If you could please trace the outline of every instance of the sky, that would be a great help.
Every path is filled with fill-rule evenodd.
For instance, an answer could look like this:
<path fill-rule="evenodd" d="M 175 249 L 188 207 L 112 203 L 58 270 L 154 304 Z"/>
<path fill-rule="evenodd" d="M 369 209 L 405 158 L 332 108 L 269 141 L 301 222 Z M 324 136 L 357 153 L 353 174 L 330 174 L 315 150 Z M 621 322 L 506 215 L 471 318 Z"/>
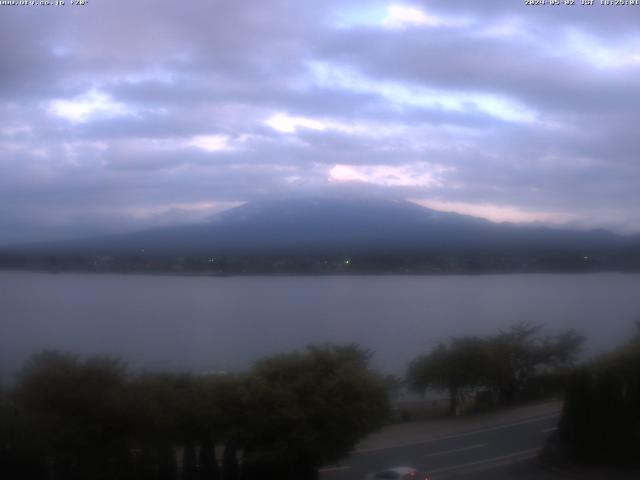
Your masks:
<path fill-rule="evenodd" d="M 440 0 L 404 2 L 367 0 L 174 0 L 89 0 L 85 6 L 74 6 L 67 0 L 64 6 L 0 5 L 0 244 L 137 230 L 154 226 L 204 221 L 220 211 L 246 202 L 276 196 L 371 194 L 404 198 L 432 208 L 476 215 L 498 221 L 562 224 L 582 228 L 602 227 L 625 233 L 640 231 L 640 134 L 640 6 L 526 6 L 521 0 Z"/>

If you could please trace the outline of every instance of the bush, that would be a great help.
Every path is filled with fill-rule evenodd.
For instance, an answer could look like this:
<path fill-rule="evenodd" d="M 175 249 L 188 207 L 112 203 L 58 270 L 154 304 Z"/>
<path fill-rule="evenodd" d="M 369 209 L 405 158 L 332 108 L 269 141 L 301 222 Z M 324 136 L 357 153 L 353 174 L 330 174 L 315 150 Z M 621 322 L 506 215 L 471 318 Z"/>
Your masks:
<path fill-rule="evenodd" d="M 582 463 L 616 465 L 640 465 L 640 339 L 635 339 L 623 348 L 577 371 L 570 376 L 566 393 L 564 407 L 559 427 L 559 441 L 571 459 Z"/>

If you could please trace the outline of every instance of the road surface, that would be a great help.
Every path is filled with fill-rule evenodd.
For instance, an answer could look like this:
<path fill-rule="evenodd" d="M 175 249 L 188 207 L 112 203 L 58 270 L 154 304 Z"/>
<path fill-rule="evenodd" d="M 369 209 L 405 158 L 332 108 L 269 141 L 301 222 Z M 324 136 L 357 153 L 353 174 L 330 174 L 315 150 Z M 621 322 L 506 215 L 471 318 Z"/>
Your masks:
<path fill-rule="evenodd" d="M 395 466 L 411 466 L 428 473 L 432 479 L 463 478 L 499 479 L 522 478 L 548 478 L 539 465 L 536 458 L 545 441 L 556 427 L 559 417 L 560 403 L 545 405 L 543 409 L 533 410 L 523 418 L 523 411 L 513 410 L 501 415 L 492 414 L 487 422 L 477 417 L 470 418 L 466 423 L 464 418 L 448 424 L 444 422 L 423 422 L 424 433 L 420 439 L 408 426 L 406 431 L 413 434 L 403 440 L 401 431 L 389 430 L 386 441 L 370 442 L 366 442 L 339 465 L 330 466 L 321 470 L 321 480 L 362 480 L 368 473 Z M 429 425 L 439 432 L 436 436 L 429 436 Z M 478 472 L 484 472 L 479 478 Z"/>

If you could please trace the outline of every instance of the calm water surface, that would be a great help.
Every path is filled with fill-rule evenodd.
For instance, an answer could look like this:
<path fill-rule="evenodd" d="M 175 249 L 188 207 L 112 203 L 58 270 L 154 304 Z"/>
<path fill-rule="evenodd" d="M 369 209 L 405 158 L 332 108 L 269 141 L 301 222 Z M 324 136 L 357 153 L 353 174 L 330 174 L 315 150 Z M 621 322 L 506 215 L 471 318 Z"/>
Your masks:
<path fill-rule="evenodd" d="M 516 321 L 544 323 L 549 333 L 573 326 L 588 337 L 588 350 L 592 353 L 614 346 L 633 332 L 633 320 L 640 318 L 640 274 L 433 276 L 245 277 L 196 277 L 0 272 L 0 374 L 14 371 L 32 351 L 47 347 L 83 353 L 106 353 L 120 355 L 136 368 L 158 368 L 199 370 L 236 370 L 248 367 L 254 359 L 266 354 L 300 348 L 312 342 L 356 342 L 375 351 L 374 365 L 388 372 L 402 373 L 409 359 L 453 335 L 494 333 Z"/>

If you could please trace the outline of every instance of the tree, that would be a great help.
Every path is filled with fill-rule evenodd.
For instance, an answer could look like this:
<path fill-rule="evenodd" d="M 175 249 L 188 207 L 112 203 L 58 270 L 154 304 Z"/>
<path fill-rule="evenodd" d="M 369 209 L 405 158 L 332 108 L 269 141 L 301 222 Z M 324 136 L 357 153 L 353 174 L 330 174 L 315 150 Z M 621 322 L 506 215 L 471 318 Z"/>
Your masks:
<path fill-rule="evenodd" d="M 200 458 L 199 465 L 200 480 L 219 480 L 219 468 L 214 454 L 213 443 L 205 441 L 201 446 L 199 458 Z"/>
<path fill-rule="evenodd" d="M 459 412 L 459 396 L 463 389 L 479 386 L 487 382 L 488 373 L 487 368 L 488 363 L 486 341 L 477 337 L 460 337 L 452 339 L 449 343 L 441 343 L 433 350 L 429 354 L 419 357 L 411 362 L 407 375 L 407 380 L 414 390 L 422 392 L 428 387 L 432 386 L 448 390 L 450 403 L 449 411 L 453 416 Z"/>
<path fill-rule="evenodd" d="M 563 409 L 559 424 L 558 439 L 565 452 L 573 460 L 593 464 L 630 465 L 640 466 L 640 334 L 636 334 L 634 338 L 625 345 L 576 371 L 570 376 Z"/>
<path fill-rule="evenodd" d="M 558 371 L 572 366 L 581 350 L 584 341 L 583 337 L 573 330 L 568 330 L 560 334 L 552 336 L 544 336 L 540 335 L 543 326 L 524 322 L 512 325 L 508 330 L 501 332 L 498 336 L 489 337 L 487 341 L 488 355 L 488 383 L 498 390 L 502 399 L 507 402 L 512 402 L 518 399 L 521 392 L 525 389 L 532 377 L 545 371 Z"/>
<path fill-rule="evenodd" d="M 177 465 L 175 447 L 184 445 L 185 437 L 191 420 L 191 416 L 186 420 L 181 413 L 189 411 L 190 406 L 187 399 L 192 395 L 190 376 L 165 373 L 153 374 L 146 373 L 133 378 L 129 384 L 127 404 L 135 421 L 132 433 L 133 446 L 143 453 L 139 459 L 139 466 L 145 479 L 175 480 L 177 476 Z"/>
<path fill-rule="evenodd" d="M 432 386 L 448 390 L 450 401 L 450 414 L 458 413 L 460 393 L 467 389 L 486 387 L 498 392 L 504 402 L 514 402 L 534 377 L 543 373 L 560 372 L 573 365 L 584 341 L 583 337 L 571 330 L 552 336 L 540 336 L 541 326 L 528 323 L 519 323 L 496 335 L 483 338 L 477 337 L 457 337 L 439 345 L 429 353 L 415 359 L 410 363 L 407 374 L 408 383 L 417 391 L 423 392 L 426 388 Z"/>
<path fill-rule="evenodd" d="M 319 465 L 338 460 L 349 452 L 362 437 L 380 427 L 390 411 L 388 396 L 382 379 L 368 367 L 370 354 L 354 345 L 338 346 L 309 347 L 306 352 L 274 356 L 258 362 L 248 378 L 249 405 L 247 409 L 251 430 L 246 442 L 243 468 L 244 478 L 315 479 Z"/>
<path fill-rule="evenodd" d="M 182 480 L 197 480 L 198 478 L 197 456 L 196 452 L 196 448 L 193 443 L 189 442 L 184 447 L 183 463 L 182 468 Z"/>
<path fill-rule="evenodd" d="M 228 442 L 225 447 L 223 455 L 222 476 L 224 480 L 239 480 L 240 476 L 239 462 L 237 457 L 238 453 L 233 442 Z"/>
<path fill-rule="evenodd" d="M 83 361 L 74 355 L 51 351 L 45 351 L 32 357 L 20 374 L 14 395 L 24 417 L 23 429 L 38 441 L 33 447 L 42 455 L 52 459 L 51 473 L 55 478 L 76 479 L 95 479 L 121 475 L 127 468 L 129 453 L 126 440 L 129 429 L 129 420 L 121 400 L 126 378 L 126 366 L 119 360 L 107 357 L 92 357 Z"/>
<path fill-rule="evenodd" d="M 249 405 L 246 379 L 244 375 L 214 374 L 198 377 L 198 382 L 201 392 L 196 410 L 201 429 L 200 434 L 200 475 L 202 480 L 216 480 L 220 478 L 233 480 L 239 476 L 235 445 L 244 445 L 253 428 L 248 419 L 248 413 Z M 214 444 L 225 445 L 223 467 L 219 469 L 214 453 Z"/>

